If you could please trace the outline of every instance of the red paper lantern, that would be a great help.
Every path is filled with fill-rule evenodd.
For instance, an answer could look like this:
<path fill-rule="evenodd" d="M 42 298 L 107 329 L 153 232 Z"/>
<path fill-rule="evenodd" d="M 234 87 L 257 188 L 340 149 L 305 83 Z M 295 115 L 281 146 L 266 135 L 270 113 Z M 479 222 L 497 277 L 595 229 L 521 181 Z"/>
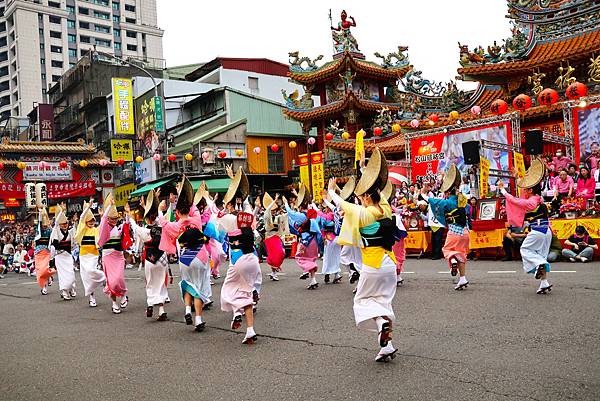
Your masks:
<path fill-rule="evenodd" d="M 4 164 L 0 162 L 0 170 L 4 169 Z"/>
<path fill-rule="evenodd" d="M 501 99 L 496 99 L 491 105 L 490 109 L 491 113 L 497 115 L 501 115 L 507 112 L 508 108 L 508 103 L 505 101 Z"/>
<path fill-rule="evenodd" d="M 512 103 L 514 109 L 522 111 L 530 108 L 532 104 L 532 100 L 531 97 L 525 94 L 521 94 L 514 98 L 514 99 Z"/>
<path fill-rule="evenodd" d="M 329 141 L 333 140 L 334 136 L 332 133 L 328 132 L 327 134 L 326 132 L 325 139 Z"/>
<path fill-rule="evenodd" d="M 272 144 L 271 146 L 271 150 L 274 152 L 278 152 L 279 148 L 279 145 L 275 144 Z"/>
<path fill-rule="evenodd" d="M 436 114 L 434 113 L 429 115 L 429 120 L 433 122 L 433 123 L 437 123 L 439 120 L 439 116 Z"/>
<path fill-rule="evenodd" d="M 382 135 L 383 131 L 381 127 L 375 127 L 373 130 L 373 134 L 376 136 L 378 136 Z"/>
<path fill-rule="evenodd" d="M 545 105 L 548 106 L 553 104 L 557 102 L 559 98 L 558 92 L 555 90 L 550 88 L 546 88 L 540 93 L 538 97 L 538 101 L 541 105 Z"/>
<path fill-rule="evenodd" d="M 123 166 L 125 164 L 125 160 L 123 158 L 119 158 L 117 161 L 117 163 L 119 166 Z"/>
<path fill-rule="evenodd" d="M 168 157 L 168 161 L 172 162 L 176 160 L 177 158 L 178 157 L 174 154 L 169 154 Z"/>
<path fill-rule="evenodd" d="M 227 155 L 228 154 L 224 151 L 222 151 L 218 153 L 219 158 L 224 159 Z"/>
<path fill-rule="evenodd" d="M 565 93 L 568 99 L 571 100 L 577 100 L 587 95 L 588 91 L 588 90 L 587 86 L 582 83 L 578 82 L 573 82 L 572 84 L 568 86 Z"/>
<path fill-rule="evenodd" d="M 67 168 L 68 166 L 68 165 L 67 161 L 63 160 L 61 162 L 60 160 L 59 166 L 62 168 Z"/>

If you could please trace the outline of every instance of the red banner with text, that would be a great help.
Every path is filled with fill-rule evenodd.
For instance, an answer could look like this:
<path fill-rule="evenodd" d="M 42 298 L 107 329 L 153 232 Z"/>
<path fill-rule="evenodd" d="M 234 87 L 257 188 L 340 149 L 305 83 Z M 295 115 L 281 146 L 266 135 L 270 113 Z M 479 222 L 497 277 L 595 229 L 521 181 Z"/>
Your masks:
<path fill-rule="evenodd" d="M 55 199 L 79 197 L 87 197 L 95 195 L 96 190 L 94 180 L 87 180 L 89 181 L 75 182 L 50 182 L 46 183 L 46 186 L 49 199 Z M 0 183 L 0 200 L 15 199 L 25 199 L 25 184 L 18 184 Z"/>

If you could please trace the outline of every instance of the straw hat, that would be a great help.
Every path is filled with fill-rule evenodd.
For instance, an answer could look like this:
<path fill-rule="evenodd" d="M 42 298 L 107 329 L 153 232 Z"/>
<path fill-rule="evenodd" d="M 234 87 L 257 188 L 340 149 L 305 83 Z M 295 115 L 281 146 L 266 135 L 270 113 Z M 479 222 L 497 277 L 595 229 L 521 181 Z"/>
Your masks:
<path fill-rule="evenodd" d="M 50 224 L 50 220 L 46 209 L 44 206 L 41 211 L 41 224 L 45 226 L 49 226 Z"/>
<path fill-rule="evenodd" d="M 391 198 L 393 191 L 393 185 L 391 181 L 392 180 L 388 180 L 385 186 L 381 191 L 381 199 L 385 199 L 388 200 Z"/>
<path fill-rule="evenodd" d="M 225 205 L 231 202 L 234 198 L 239 197 L 244 199 L 248 196 L 249 192 L 249 184 L 248 179 L 241 166 L 240 166 L 236 174 L 231 182 L 228 190 L 224 197 L 223 201 Z"/>
<path fill-rule="evenodd" d="M 95 220 L 95 217 L 93 213 L 90 208 L 90 204 L 85 201 L 84 200 L 83 207 L 83 212 L 80 218 L 81 221 L 86 222 L 93 220 Z"/>
<path fill-rule="evenodd" d="M 265 209 L 266 208 L 273 202 L 273 198 L 266 192 L 265 193 L 262 200 L 262 205 Z"/>
<path fill-rule="evenodd" d="M 207 191 L 207 189 L 205 181 L 202 181 L 196 192 L 194 196 L 193 203 L 194 205 L 198 205 L 198 204 L 202 199 L 205 191 Z"/>
<path fill-rule="evenodd" d="M 312 197 L 310 191 L 304 183 L 300 183 L 300 187 L 298 193 L 296 204 L 298 206 L 302 205 L 304 203 L 310 203 L 312 199 Z"/>
<path fill-rule="evenodd" d="M 151 189 L 148 194 L 143 205 L 144 211 L 143 217 L 145 218 L 150 215 L 154 216 L 158 216 L 159 199 L 156 195 L 155 190 Z"/>
<path fill-rule="evenodd" d="M 378 189 L 383 189 L 387 183 L 388 177 L 387 160 L 379 148 L 375 148 L 366 166 L 363 171 L 359 181 L 354 191 L 356 195 L 360 196 L 371 190 L 375 184 L 378 184 Z"/>
<path fill-rule="evenodd" d="M 191 208 L 192 204 L 193 206 L 194 194 L 193 189 L 191 184 L 187 177 L 184 175 L 179 189 L 177 201 L 176 206 L 176 210 L 180 211 Z"/>
<path fill-rule="evenodd" d="M 543 178 L 545 174 L 545 166 L 543 162 L 539 159 L 533 160 L 524 177 L 520 180 L 518 180 L 518 186 L 525 189 L 533 187 L 540 183 Z"/>
<path fill-rule="evenodd" d="M 450 164 L 450 168 L 444 177 L 444 179 L 440 188 L 440 192 L 446 192 L 455 187 L 459 187 L 461 180 L 461 175 L 458 169 L 455 164 Z"/>
<path fill-rule="evenodd" d="M 344 186 L 339 192 L 340 192 L 340 196 L 343 200 L 347 200 L 353 193 L 355 189 L 356 185 L 356 180 L 355 176 L 351 176 Z"/>
<path fill-rule="evenodd" d="M 65 211 L 62 210 L 61 206 L 57 205 L 55 207 L 55 224 L 59 224 L 57 225 L 68 223 L 68 219 L 67 219 Z"/>
<path fill-rule="evenodd" d="M 116 205 L 113 204 L 107 216 L 109 218 L 117 219 L 119 218 L 119 214 L 117 210 Z M 112 193 L 109 193 L 106 197 L 104 201 L 103 210 L 106 211 L 108 207 L 107 203 L 109 199 L 113 197 Z"/>

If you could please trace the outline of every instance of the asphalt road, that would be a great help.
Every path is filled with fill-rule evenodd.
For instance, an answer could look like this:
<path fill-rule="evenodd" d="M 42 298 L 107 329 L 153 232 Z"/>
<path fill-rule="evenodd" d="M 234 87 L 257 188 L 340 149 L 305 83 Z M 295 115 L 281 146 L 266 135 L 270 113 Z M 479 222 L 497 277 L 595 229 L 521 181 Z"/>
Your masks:
<path fill-rule="evenodd" d="M 374 335 L 356 330 L 353 318 L 351 289 L 346 280 L 340 285 L 322 285 L 315 291 L 305 291 L 306 281 L 297 280 L 300 272 L 292 259 L 285 262 L 282 280 L 276 283 L 265 280 L 255 326 L 260 341 L 251 347 L 240 344 L 244 333 L 229 330 L 230 315 L 216 308 L 206 313 L 207 330 L 199 334 L 183 323 L 183 308 L 176 286 L 170 286 L 172 303 L 168 305 L 169 322 L 157 322 L 146 318 L 143 273 L 136 270 L 127 270 L 130 305 L 121 315 L 111 315 L 109 299 L 98 295 L 99 306 L 91 310 L 83 296 L 68 302 L 60 300 L 57 285 L 50 287 L 50 296 L 42 297 L 32 279 L 11 273 L 0 281 L 0 363 L 3 373 L 0 383 L 0 400 L 400 400 L 600 400 L 600 312 L 600 264 L 556 264 L 549 280 L 555 285 L 550 295 L 536 295 L 537 281 L 523 273 L 518 262 L 472 262 L 468 267 L 469 289 L 456 293 L 443 262 L 408 258 L 404 285 L 398 289 L 394 304 L 397 317 L 393 344 L 399 349 L 398 358 L 386 365 L 373 362 L 378 349 Z M 217 306 L 222 278 L 213 288 Z"/>

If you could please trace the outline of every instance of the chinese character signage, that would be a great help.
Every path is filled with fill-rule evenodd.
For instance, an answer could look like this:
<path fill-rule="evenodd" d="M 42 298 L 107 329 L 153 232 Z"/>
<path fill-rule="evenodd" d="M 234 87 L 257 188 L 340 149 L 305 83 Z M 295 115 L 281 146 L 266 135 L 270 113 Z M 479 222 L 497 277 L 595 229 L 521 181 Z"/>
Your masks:
<path fill-rule="evenodd" d="M 480 198 L 482 199 L 486 197 L 489 191 L 489 179 L 490 165 L 490 161 L 482 157 L 480 159 Z"/>
<path fill-rule="evenodd" d="M 115 162 L 122 158 L 125 161 L 133 161 L 133 151 L 132 140 L 111 139 L 111 161 Z"/>
<path fill-rule="evenodd" d="M 114 196 L 115 204 L 116 207 L 123 207 L 128 202 L 130 193 L 134 191 L 138 187 L 134 184 L 126 184 L 115 188 L 113 192 Z"/>
<path fill-rule="evenodd" d="M 26 206 L 29 208 L 35 208 L 36 206 L 36 195 L 35 184 L 33 183 L 29 183 L 25 184 L 25 192 Z M 7 188 L 2 189 L 6 191 Z"/>
<path fill-rule="evenodd" d="M 150 90 L 135 99 L 135 121 L 137 137 L 144 145 L 149 153 L 154 153 L 159 145 L 159 141 L 158 132 L 164 131 L 164 114 L 163 101 L 161 96 L 154 97 L 154 90 Z M 158 90 L 159 94 L 162 93 L 162 85 L 159 85 Z"/>
<path fill-rule="evenodd" d="M 525 169 L 524 159 L 523 154 L 518 152 L 514 152 L 514 158 L 515 168 L 518 174 L 518 178 L 523 178 L 525 175 L 526 170 Z"/>
<path fill-rule="evenodd" d="M 298 156 L 299 160 L 300 172 L 300 182 L 304 184 L 309 188 L 310 182 L 308 164 L 309 166 L 309 161 L 308 156 L 307 154 L 303 154 Z"/>
<path fill-rule="evenodd" d="M 324 188 L 324 173 L 323 156 L 322 152 L 311 152 L 312 186 L 312 190 L 313 198 L 318 202 L 322 201 L 322 197 L 321 193 Z"/>
<path fill-rule="evenodd" d="M 355 162 L 360 161 L 362 155 L 364 151 L 364 132 L 361 128 L 356 134 L 355 155 Z"/>
<path fill-rule="evenodd" d="M 164 124 L 164 115 L 162 98 L 160 96 L 156 96 L 155 98 L 154 96 L 155 114 L 155 128 L 156 132 L 163 132 L 165 131 Z"/>
<path fill-rule="evenodd" d="M 43 141 L 52 141 L 54 138 L 54 119 L 53 104 L 38 104 L 38 117 L 40 140 Z"/>
<path fill-rule="evenodd" d="M 36 205 L 47 206 L 48 206 L 48 197 L 46 184 L 42 183 L 38 183 L 35 185 L 36 201 Z"/>
<path fill-rule="evenodd" d="M 61 167 L 59 162 L 46 162 L 45 167 L 40 167 L 38 162 L 34 163 L 25 162 L 26 167 L 23 170 L 23 176 L 22 181 L 68 181 L 72 180 L 72 167 L 69 162 L 66 167 Z"/>
<path fill-rule="evenodd" d="M 26 199 L 27 203 L 34 206 L 37 201 L 38 191 L 41 199 L 45 197 L 49 199 L 59 199 L 77 197 L 88 197 L 96 194 L 96 188 L 93 180 L 70 182 L 51 182 L 47 184 L 38 183 L 37 185 L 0 183 L 0 199 L 6 199 L 10 198 L 21 199 Z M 30 192 L 26 196 L 26 190 Z M 39 185 L 39 192 L 36 186 Z M 33 185 L 33 190 L 31 189 Z"/>
<path fill-rule="evenodd" d="M 115 119 L 115 130 L 116 134 L 123 134 L 132 135 L 135 133 L 134 120 L 134 111 L 132 93 L 132 80 L 120 78 L 112 78 L 113 91 L 113 95 Z"/>

